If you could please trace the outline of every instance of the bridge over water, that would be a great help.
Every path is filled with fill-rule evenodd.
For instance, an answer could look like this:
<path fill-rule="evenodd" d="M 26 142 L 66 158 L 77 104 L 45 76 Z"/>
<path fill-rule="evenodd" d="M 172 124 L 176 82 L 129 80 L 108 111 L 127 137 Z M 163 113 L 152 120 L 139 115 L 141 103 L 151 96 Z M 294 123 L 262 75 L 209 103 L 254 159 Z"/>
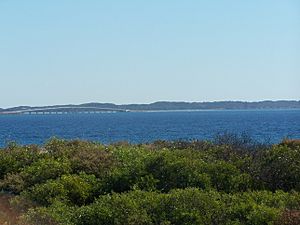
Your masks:
<path fill-rule="evenodd" d="M 73 107 L 69 106 L 71 107 L 56 107 L 38 108 L 34 108 L 17 110 L 13 111 L 9 110 L 10 111 L 4 111 L 0 112 L 0 114 L 62 114 L 81 113 L 96 113 L 115 112 L 129 112 L 130 110 L 125 109 L 109 108 L 89 107 Z"/>

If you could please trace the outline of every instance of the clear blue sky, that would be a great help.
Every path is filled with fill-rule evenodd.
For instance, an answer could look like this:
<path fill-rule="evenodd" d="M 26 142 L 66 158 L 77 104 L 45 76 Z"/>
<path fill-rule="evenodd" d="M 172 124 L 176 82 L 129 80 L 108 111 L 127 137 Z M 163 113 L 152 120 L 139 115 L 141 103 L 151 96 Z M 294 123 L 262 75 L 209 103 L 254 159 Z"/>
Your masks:
<path fill-rule="evenodd" d="M 145 103 L 161 100 L 184 101 L 241 100 L 287 99 L 300 99 L 300 0 L 294 0 L 213 0 L 209 1 L 193 0 L 153 0 L 149 1 L 115 0 L 0 0 L 0 107 L 20 105 L 39 105 L 92 102 Z"/>

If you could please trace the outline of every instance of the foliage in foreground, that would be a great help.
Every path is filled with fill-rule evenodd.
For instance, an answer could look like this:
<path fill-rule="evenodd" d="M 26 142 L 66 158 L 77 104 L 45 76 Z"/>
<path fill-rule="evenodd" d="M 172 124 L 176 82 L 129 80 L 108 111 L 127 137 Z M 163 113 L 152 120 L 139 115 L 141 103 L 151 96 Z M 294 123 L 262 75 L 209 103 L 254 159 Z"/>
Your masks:
<path fill-rule="evenodd" d="M 107 146 L 96 143 L 81 141 L 68 141 L 52 139 L 44 146 L 20 146 L 12 144 L 0 151 L 0 187 L 2 191 L 16 194 L 12 204 L 24 207 L 25 212 L 20 219 L 20 224 L 120 224 L 127 225 L 143 224 L 147 225 L 213 224 L 300 224 L 300 144 L 296 141 L 287 140 L 277 145 L 259 145 L 244 137 L 222 136 L 213 142 L 201 141 L 179 141 L 173 142 L 159 141 L 149 144 L 132 145 L 127 143 L 120 143 Z"/>

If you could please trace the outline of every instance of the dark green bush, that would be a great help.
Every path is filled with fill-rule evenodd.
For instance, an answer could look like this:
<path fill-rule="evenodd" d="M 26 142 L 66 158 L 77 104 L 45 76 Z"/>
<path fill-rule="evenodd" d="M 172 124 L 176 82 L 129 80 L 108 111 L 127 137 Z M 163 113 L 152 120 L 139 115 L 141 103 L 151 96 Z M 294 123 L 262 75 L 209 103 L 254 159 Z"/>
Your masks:
<path fill-rule="evenodd" d="M 43 157 L 43 155 L 40 149 L 36 146 L 35 145 L 27 146 L 22 147 L 15 144 L 10 144 L 9 146 L 4 149 L 0 149 L 0 179 L 3 179 L 4 176 L 9 173 L 15 173 L 19 172 L 24 168 L 39 159 L 39 158 Z"/>
<path fill-rule="evenodd" d="M 179 188 L 194 187 L 198 187 L 204 189 L 209 189 L 211 185 L 211 180 L 208 174 L 203 171 L 206 165 L 202 160 L 195 160 L 185 157 L 177 156 L 169 152 L 164 153 L 160 153 L 153 157 L 149 159 L 146 163 L 146 169 L 147 173 L 151 174 L 157 181 L 157 189 L 162 191 L 167 192 L 172 189 Z"/>
<path fill-rule="evenodd" d="M 29 209 L 26 214 L 23 215 L 20 219 L 20 224 L 29 225 L 27 224 L 34 225 L 58 225 L 62 224 L 65 225 L 69 225 L 73 224 L 71 221 L 72 217 L 74 217 L 74 212 L 76 209 L 75 207 L 71 207 L 60 201 L 55 201 L 48 207 L 38 207 Z"/>
<path fill-rule="evenodd" d="M 176 225 L 189 224 L 209 225 L 212 224 L 241 224 L 250 225 L 271 224 L 277 221 L 282 211 L 292 199 L 290 194 L 282 192 L 273 193 L 271 192 L 247 192 L 240 194 L 222 194 L 212 191 L 203 191 L 196 189 L 187 189 L 183 190 L 174 190 L 167 194 L 162 194 L 151 192 L 134 191 L 122 194 L 115 194 L 102 196 L 93 204 L 79 208 L 74 214 L 73 221 L 74 224 L 118 224 L 126 225 L 137 224 L 172 224 Z"/>
<path fill-rule="evenodd" d="M 219 191 L 232 192 L 241 191 L 245 191 L 251 188 L 252 182 L 252 180 L 249 174 L 243 173 L 237 168 L 233 165 L 229 163 L 222 161 L 217 161 L 219 162 L 207 164 L 204 169 L 205 172 L 209 175 L 212 185 L 215 189 Z"/>
<path fill-rule="evenodd" d="M 7 174 L 4 178 L 0 185 L 3 189 L 11 192 L 18 193 L 33 185 L 45 182 L 50 179 L 54 179 L 64 174 L 67 174 L 71 172 L 71 167 L 69 162 L 65 160 L 56 160 L 52 158 L 44 158 L 32 163 L 31 165 L 24 168 L 20 173 L 14 174 Z"/>
<path fill-rule="evenodd" d="M 42 159 L 25 168 L 20 174 L 24 179 L 26 183 L 26 187 L 33 186 L 31 185 L 42 183 L 50 179 L 54 179 L 63 175 L 64 174 L 69 174 L 71 171 L 71 166 L 69 161 L 67 160 L 56 160 L 52 158 L 48 158 L 46 159 Z"/>
<path fill-rule="evenodd" d="M 93 199 L 95 191 L 95 186 L 97 185 L 97 181 L 94 175 L 78 174 L 80 175 L 63 175 L 62 177 L 55 180 L 49 180 L 45 183 L 41 184 L 37 184 L 21 194 L 27 198 L 41 205 L 47 206 L 51 204 L 55 201 L 59 200 L 63 202 L 72 204 L 73 205 L 82 205 Z"/>
<path fill-rule="evenodd" d="M 69 158 L 71 163 L 72 168 L 74 173 L 77 173 L 84 172 L 88 174 L 93 174 L 98 177 L 101 177 L 107 175 L 114 165 L 115 161 L 111 153 L 107 150 L 103 149 L 100 147 L 95 145 L 95 146 L 91 145 L 93 146 L 88 146 L 85 148 L 80 148 L 73 151 Z"/>
<path fill-rule="evenodd" d="M 293 148 L 289 147 L 286 145 L 281 145 L 277 146 L 274 146 L 266 151 L 262 152 L 257 156 L 256 161 L 252 165 L 252 171 L 253 177 L 255 177 L 258 183 L 264 187 L 262 188 L 268 189 L 274 191 L 279 189 L 287 191 L 294 190 L 300 191 L 300 148 L 297 147 Z"/>

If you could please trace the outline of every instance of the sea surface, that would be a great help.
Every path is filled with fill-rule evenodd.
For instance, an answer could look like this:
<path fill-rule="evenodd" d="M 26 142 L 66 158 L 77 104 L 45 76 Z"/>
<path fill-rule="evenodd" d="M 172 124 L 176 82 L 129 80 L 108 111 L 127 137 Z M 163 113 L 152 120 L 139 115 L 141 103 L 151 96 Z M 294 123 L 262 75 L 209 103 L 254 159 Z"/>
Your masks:
<path fill-rule="evenodd" d="M 286 138 L 296 138 L 300 139 L 300 110 L 218 110 L 213 111 L 184 111 L 162 112 L 139 112 L 87 114 L 41 115 L 0 115 L 0 146 L 5 146 L 8 142 L 14 141 L 20 144 L 43 144 L 52 137 L 56 137 L 66 139 L 81 139 L 98 141 L 106 144 L 119 141 L 127 141 L 133 143 L 149 142 L 160 139 L 165 140 L 174 140 L 183 139 L 187 140 L 196 139 L 213 139 L 217 134 L 228 133 L 232 133 L 237 134 L 246 133 L 254 139 L 261 142 L 277 143 Z"/>

